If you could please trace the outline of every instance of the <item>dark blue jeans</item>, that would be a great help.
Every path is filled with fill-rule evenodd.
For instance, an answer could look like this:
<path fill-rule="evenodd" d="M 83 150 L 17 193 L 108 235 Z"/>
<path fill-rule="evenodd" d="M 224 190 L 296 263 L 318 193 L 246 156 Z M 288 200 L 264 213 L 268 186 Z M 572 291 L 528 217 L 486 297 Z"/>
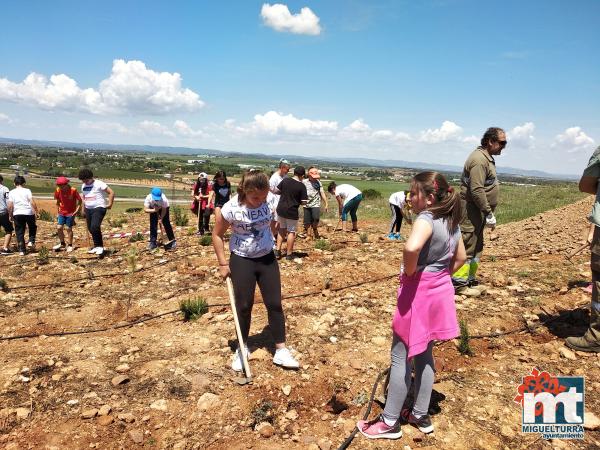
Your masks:
<path fill-rule="evenodd" d="M 154 213 L 150 213 L 149 220 L 150 218 L 150 242 L 156 245 L 157 237 L 157 232 L 159 216 L 159 211 Z M 170 222 L 169 213 L 170 208 L 166 208 L 165 216 L 162 218 L 162 222 L 165 231 L 167 235 L 168 240 L 171 241 L 175 239 L 174 233 Z"/>
<path fill-rule="evenodd" d="M 94 247 L 103 247 L 103 242 L 101 229 L 101 225 L 105 215 L 108 209 L 99 207 L 91 209 L 85 208 L 85 212 L 87 227 L 92 236 Z"/>

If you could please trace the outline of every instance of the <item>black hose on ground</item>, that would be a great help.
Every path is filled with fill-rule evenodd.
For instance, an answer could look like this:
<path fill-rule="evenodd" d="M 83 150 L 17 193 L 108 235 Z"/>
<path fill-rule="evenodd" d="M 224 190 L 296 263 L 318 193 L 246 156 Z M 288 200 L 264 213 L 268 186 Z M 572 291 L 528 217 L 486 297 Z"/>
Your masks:
<path fill-rule="evenodd" d="M 377 391 L 377 388 L 383 377 L 387 376 L 389 372 L 390 368 L 388 367 L 379 374 L 373 386 L 369 400 L 368 404 L 367 409 L 364 414 L 362 420 L 367 420 L 370 414 L 375 395 Z M 338 448 L 338 450 L 345 450 L 351 443 L 358 432 L 358 429 L 355 427 L 351 433 L 346 439 Z"/>

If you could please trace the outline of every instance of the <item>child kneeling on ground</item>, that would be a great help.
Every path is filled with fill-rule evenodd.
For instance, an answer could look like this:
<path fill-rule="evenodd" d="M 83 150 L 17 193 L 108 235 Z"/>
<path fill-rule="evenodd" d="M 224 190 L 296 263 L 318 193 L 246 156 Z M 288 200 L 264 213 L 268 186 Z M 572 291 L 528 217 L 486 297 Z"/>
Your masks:
<path fill-rule="evenodd" d="M 285 320 L 281 300 L 281 281 L 278 263 L 273 250 L 274 241 L 270 226 L 272 218 L 272 209 L 266 198 L 270 195 L 268 178 L 262 171 L 252 170 L 243 175 L 238 188 L 238 194 L 216 211 L 216 222 L 212 233 L 214 250 L 219 264 L 219 274 L 224 278 L 230 276 L 234 288 L 235 300 L 243 341 L 246 342 L 249 334 L 255 289 L 258 283 L 267 310 L 269 327 L 273 336 L 276 349 L 272 362 L 286 368 L 297 369 L 299 365 L 285 344 Z M 229 263 L 226 259 L 224 245 L 224 235 L 229 227 L 233 228 L 229 244 L 231 253 Z M 241 353 L 238 347 L 231 367 L 235 371 L 242 371 Z"/>
<path fill-rule="evenodd" d="M 154 187 L 144 200 L 144 209 L 146 213 L 149 213 L 150 229 L 149 250 L 153 250 L 157 248 L 157 236 L 159 219 L 168 240 L 164 245 L 166 250 L 173 250 L 176 246 L 175 236 L 170 222 L 169 213 L 170 206 L 167 198 L 160 188 Z"/>
<path fill-rule="evenodd" d="M 403 252 L 403 271 L 397 297 L 397 306 L 392 323 L 393 337 L 391 352 L 391 367 L 387 399 L 383 413 L 372 421 L 358 421 L 357 428 L 367 438 L 379 438 L 396 439 L 402 437 L 401 422 L 412 424 L 425 433 L 433 432 L 433 427 L 428 412 L 434 380 L 434 360 L 432 351 L 434 340 L 450 340 L 459 335 L 451 274 L 465 262 L 466 254 L 459 227 L 461 208 L 459 196 L 440 173 L 428 171 L 420 173 L 412 179 L 410 194 L 411 209 L 417 216 Z M 411 409 L 402 409 L 411 384 L 412 362 L 415 370 L 415 402 Z"/>
<path fill-rule="evenodd" d="M 57 233 L 60 243 L 53 247 L 53 251 L 59 251 L 64 248 L 69 253 L 73 251 L 73 227 L 75 224 L 75 218 L 80 211 L 82 206 L 82 199 L 76 188 L 70 186 L 70 180 L 63 176 L 57 178 L 56 183 L 57 187 L 54 193 L 54 197 L 57 207 Z M 67 242 L 65 242 L 65 225 L 66 227 Z"/>

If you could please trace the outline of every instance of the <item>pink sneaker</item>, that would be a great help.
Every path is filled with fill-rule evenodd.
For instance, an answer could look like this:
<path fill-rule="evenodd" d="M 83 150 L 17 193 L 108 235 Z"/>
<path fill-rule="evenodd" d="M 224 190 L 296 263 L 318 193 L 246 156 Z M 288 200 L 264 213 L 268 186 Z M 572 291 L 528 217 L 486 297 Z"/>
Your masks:
<path fill-rule="evenodd" d="M 357 422 L 357 428 L 361 434 L 370 439 L 398 439 L 402 437 L 402 433 L 399 421 L 397 421 L 395 425 L 391 427 L 386 425 L 381 415 L 371 421 L 361 420 Z"/>

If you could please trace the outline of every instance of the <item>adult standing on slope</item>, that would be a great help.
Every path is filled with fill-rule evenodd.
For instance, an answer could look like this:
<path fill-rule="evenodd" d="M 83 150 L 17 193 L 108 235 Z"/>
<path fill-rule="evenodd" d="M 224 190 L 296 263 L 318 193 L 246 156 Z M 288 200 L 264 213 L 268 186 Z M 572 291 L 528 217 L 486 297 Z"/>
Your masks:
<path fill-rule="evenodd" d="M 325 213 L 328 211 L 328 201 L 321 183 L 318 167 L 312 166 L 308 170 L 308 177 L 302 180 L 307 190 L 308 200 L 306 205 L 304 205 L 304 230 L 306 235 L 312 226 L 314 238 L 318 239 L 320 238 L 318 230 L 321 212 L 321 201 L 323 201 Z"/>
<path fill-rule="evenodd" d="M 462 174 L 460 196 L 463 209 L 463 215 L 460 225 L 463 240 L 466 247 L 467 261 L 453 274 L 452 278 L 456 293 L 475 297 L 485 291 L 485 287 L 479 285 L 476 275 L 484 245 L 484 227 L 495 228 L 496 220 L 494 213 L 498 200 L 499 186 L 497 178 L 494 156 L 500 155 L 507 143 L 505 131 L 497 127 L 491 127 L 486 130 L 481 140 L 481 145 L 470 154 L 465 163 Z"/>
<path fill-rule="evenodd" d="M 274 211 L 273 220 L 271 224 L 271 229 L 275 237 L 277 235 L 278 223 L 277 224 L 278 217 L 276 211 L 279 202 L 280 196 L 280 192 L 278 188 L 279 185 L 287 175 L 290 169 L 290 162 L 282 158 L 279 162 L 279 168 L 271 176 L 269 180 L 269 189 L 272 194 L 274 194 L 273 201 L 271 205 Z"/>
<path fill-rule="evenodd" d="M 579 182 L 579 191 L 596 195 L 592 210 L 588 219 L 594 227 L 593 236 L 591 240 L 591 247 L 592 295 L 590 311 L 590 322 L 589 327 L 583 336 L 577 336 L 567 337 L 565 341 L 566 345 L 571 348 L 579 351 L 600 353 L 600 302 L 599 298 L 600 282 L 600 186 L 599 182 L 600 178 L 600 145 L 593 154 Z"/>

